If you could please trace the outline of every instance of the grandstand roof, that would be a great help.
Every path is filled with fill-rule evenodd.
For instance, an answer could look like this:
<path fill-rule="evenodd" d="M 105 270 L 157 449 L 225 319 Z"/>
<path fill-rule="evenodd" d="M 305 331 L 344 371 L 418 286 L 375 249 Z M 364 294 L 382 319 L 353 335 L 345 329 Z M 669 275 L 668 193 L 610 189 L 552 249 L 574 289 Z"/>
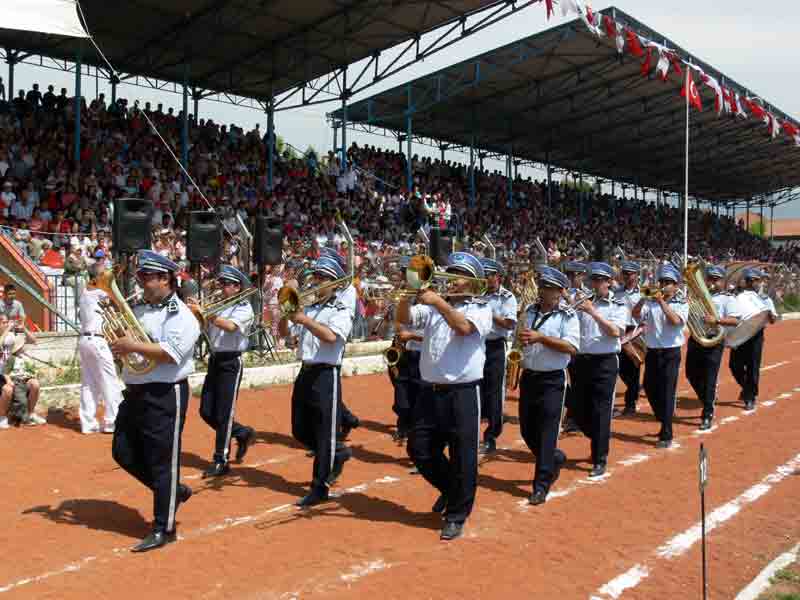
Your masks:
<path fill-rule="evenodd" d="M 392 0 L 273 0 L 269 2 L 250 0 L 128 0 L 120 3 L 103 0 L 82 0 L 81 5 L 88 31 L 118 71 L 176 82 L 184 82 L 184 65 L 189 65 L 188 76 L 192 86 L 264 100 L 365 58 L 376 58 L 383 51 L 405 41 L 414 40 L 431 31 L 449 25 L 458 37 L 468 35 L 531 4 L 530 0 L 511 7 L 503 0 L 419 0 L 411 3 Z M 83 49 L 83 63 L 105 68 L 105 64 L 90 45 L 79 39 L 0 28 L 0 46 L 59 59 L 74 60 L 79 47 Z M 465 25 L 466 19 L 480 13 L 478 24 Z M 428 49 L 417 46 L 417 57 Z M 377 63 L 374 74 L 379 78 Z"/>
<path fill-rule="evenodd" d="M 407 114 L 411 114 L 413 135 L 440 140 L 444 143 L 469 147 L 474 133 L 476 148 L 490 153 L 511 154 L 517 159 L 542 163 L 594 176 L 679 193 L 684 189 L 685 149 L 685 100 L 679 95 L 684 79 L 673 74 L 665 83 L 653 73 L 643 78 L 640 60 L 618 52 L 613 38 L 596 36 L 578 19 L 525 38 L 383 92 L 348 106 L 347 121 L 379 126 L 400 134 L 407 132 Z M 794 188 L 800 188 L 799 150 L 784 134 L 772 141 L 765 125 L 757 120 L 715 115 L 713 91 L 698 84 L 705 110 L 691 113 L 690 195 L 713 201 L 734 201 L 759 197 L 769 204 L 795 199 Z M 630 29 L 673 50 L 678 56 L 700 67 L 727 87 L 751 97 L 752 92 L 617 8 L 601 11 Z M 783 122 L 787 116 L 773 107 L 768 107 Z M 340 110 L 330 116 L 340 121 Z M 763 196 L 780 191 L 780 196 Z"/>

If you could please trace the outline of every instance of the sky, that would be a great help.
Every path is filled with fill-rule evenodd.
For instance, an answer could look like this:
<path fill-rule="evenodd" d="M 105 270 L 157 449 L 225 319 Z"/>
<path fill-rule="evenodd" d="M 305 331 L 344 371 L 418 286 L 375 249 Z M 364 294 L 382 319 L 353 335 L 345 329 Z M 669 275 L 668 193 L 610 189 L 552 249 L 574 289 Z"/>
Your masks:
<path fill-rule="evenodd" d="M 793 0 L 776 0 L 763 4 L 747 0 L 673 0 L 667 1 L 641 0 L 618 0 L 612 3 L 593 1 L 592 6 L 597 10 L 614 5 L 748 88 L 777 108 L 800 120 L 800 96 L 797 92 L 797 25 L 800 21 L 800 3 Z M 542 3 L 533 5 L 498 23 L 403 71 L 353 98 L 354 102 L 381 91 L 575 18 L 562 18 L 559 8 L 548 23 Z M 275 120 L 277 133 L 294 146 L 303 150 L 311 146 L 324 153 L 333 147 L 333 132 L 325 114 L 338 108 L 338 102 L 317 106 L 278 112 Z M 257 110 L 208 101 L 200 101 L 199 118 L 212 118 L 219 123 L 234 123 L 248 130 L 260 122 L 262 130 L 266 129 L 266 115 Z M 48 84 L 73 89 L 74 75 L 23 63 L 15 68 L 15 87 L 28 89 L 36 81 L 43 91 Z M 118 88 L 118 96 L 147 100 L 180 110 L 182 103 L 181 95 L 122 84 Z M 396 148 L 396 141 L 385 137 L 348 131 L 348 142 Z M 85 75 L 82 81 L 83 95 L 90 101 L 98 90 L 110 98 L 110 86 Z M 800 202 L 775 208 L 775 217 L 800 217 Z M 412 151 L 421 155 L 439 156 L 438 149 L 415 146 Z M 448 152 L 447 159 L 468 162 L 468 155 Z M 496 161 L 485 161 L 486 168 L 503 170 L 505 165 Z M 0 74 L 7 83 L 7 70 L 0 70 Z M 522 174 L 541 175 L 537 172 L 520 170 Z"/>

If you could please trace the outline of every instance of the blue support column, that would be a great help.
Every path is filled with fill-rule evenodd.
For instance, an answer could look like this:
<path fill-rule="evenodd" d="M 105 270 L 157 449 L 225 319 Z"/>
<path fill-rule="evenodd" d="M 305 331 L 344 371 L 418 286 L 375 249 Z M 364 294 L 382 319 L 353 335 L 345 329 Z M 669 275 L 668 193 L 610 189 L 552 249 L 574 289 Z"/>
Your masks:
<path fill-rule="evenodd" d="M 81 83 L 82 61 L 82 47 L 79 45 L 76 55 L 75 86 L 74 133 L 74 161 L 77 168 L 80 163 L 81 137 L 80 119 L 81 115 Z"/>
<path fill-rule="evenodd" d="M 18 53 L 8 49 L 6 49 L 6 61 L 8 64 L 8 82 L 6 99 L 10 105 L 15 96 L 14 81 L 15 65 L 18 61 L 17 60 Z"/>
<path fill-rule="evenodd" d="M 346 169 L 347 165 L 347 100 L 348 93 L 347 86 L 347 70 L 346 67 L 343 71 L 343 79 L 342 94 L 341 98 L 342 102 L 342 144 L 341 161 L 342 169 Z"/>
<path fill-rule="evenodd" d="M 407 84 L 407 91 L 406 133 L 407 149 L 407 186 L 409 195 L 413 190 L 413 178 L 411 161 L 412 157 L 412 88 L 411 84 Z"/>
<path fill-rule="evenodd" d="M 188 131 L 188 99 L 189 95 L 188 78 L 189 67 L 186 63 L 183 69 L 184 73 L 183 90 L 183 113 L 181 135 L 181 159 L 183 167 L 188 171 L 188 152 L 189 148 Z"/>
<path fill-rule="evenodd" d="M 470 207 L 474 207 L 476 204 L 476 192 L 475 169 L 474 153 L 475 135 L 471 136 L 470 149 L 470 165 L 469 169 L 470 185 L 470 190 L 469 203 Z"/>
<path fill-rule="evenodd" d="M 112 75 L 110 79 L 111 89 L 111 104 L 115 104 L 117 99 L 117 86 L 120 81 L 116 75 Z"/>
<path fill-rule="evenodd" d="M 267 125 L 267 188 L 271 193 L 273 190 L 273 174 L 275 143 L 274 120 L 274 98 L 271 97 L 268 104 L 267 113 L 268 120 Z"/>

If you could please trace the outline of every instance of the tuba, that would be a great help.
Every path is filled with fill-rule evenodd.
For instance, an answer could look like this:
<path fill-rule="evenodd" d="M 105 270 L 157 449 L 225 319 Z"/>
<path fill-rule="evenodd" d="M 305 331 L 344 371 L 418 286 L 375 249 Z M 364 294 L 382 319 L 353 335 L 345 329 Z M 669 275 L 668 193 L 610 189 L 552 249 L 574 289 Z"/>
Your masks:
<path fill-rule="evenodd" d="M 148 343 L 152 341 L 147 333 L 139 322 L 116 284 L 114 270 L 105 270 L 96 280 L 95 287 L 102 290 L 107 294 L 108 298 L 103 300 L 100 305 L 100 314 L 103 322 L 101 330 L 103 336 L 109 344 L 125 336 L 129 336 L 139 342 Z M 129 371 L 137 375 L 143 375 L 152 371 L 157 366 L 155 361 L 137 353 L 130 353 L 121 358 L 122 363 Z"/>
<path fill-rule="evenodd" d="M 719 318 L 717 311 L 705 282 L 703 270 L 699 263 L 691 263 L 684 270 L 683 277 L 687 284 L 689 312 L 687 322 L 690 333 L 695 342 L 705 348 L 711 348 L 722 342 L 725 335 L 724 328 L 718 325 L 710 326 L 705 321 L 706 316 L 712 316 L 715 320 Z"/>

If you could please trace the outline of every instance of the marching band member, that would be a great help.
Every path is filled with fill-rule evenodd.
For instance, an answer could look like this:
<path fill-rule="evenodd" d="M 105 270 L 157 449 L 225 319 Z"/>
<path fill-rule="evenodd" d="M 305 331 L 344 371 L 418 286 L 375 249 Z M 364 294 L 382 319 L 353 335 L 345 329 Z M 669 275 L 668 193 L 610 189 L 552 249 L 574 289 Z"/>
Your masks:
<path fill-rule="evenodd" d="M 575 360 L 576 377 L 573 383 L 576 421 L 584 434 L 591 438 L 591 455 L 593 466 L 590 477 L 598 477 L 604 474 L 607 467 L 612 413 L 616 381 L 619 369 L 620 338 L 629 319 L 628 311 L 623 300 L 612 296 L 609 288 L 613 273 L 611 266 L 602 262 L 592 262 L 588 268 L 594 295 L 576 307 L 580 326 L 580 348 Z"/>
<path fill-rule="evenodd" d="M 395 370 L 390 369 L 390 375 L 394 388 L 394 397 L 393 410 L 397 416 L 397 429 L 393 438 L 400 443 L 406 440 L 412 423 L 413 411 L 420 393 L 420 378 L 419 365 L 423 339 L 422 330 L 413 328 L 396 323 L 395 328 L 395 336 L 403 351 Z M 409 262 L 409 257 L 401 257 L 400 266 L 403 270 L 403 278 Z"/>
<path fill-rule="evenodd" d="M 744 400 L 745 410 L 754 410 L 757 402 L 764 337 L 764 329 L 761 329 L 758 333 L 736 348 L 731 349 L 729 360 L 729 367 L 736 381 L 742 389 L 739 399 Z M 748 268 L 743 271 L 744 289 L 736 298 L 741 314 L 741 319 L 745 320 L 763 311 L 770 311 L 769 316 L 770 323 L 774 323 L 777 319 L 774 304 L 770 305 L 764 302 L 760 295 L 760 288 L 763 275 L 758 268 Z"/>
<path fill-rule="evenodd" d="M 255 431 L 250 427 L 244 426 L 234 420 L 235 409 L 243 370 L 242 352 L 248 349 L 250 330 L 254 321 L 254 313 L 250 301 L 246 298 L 220 312 L 207 318 L 207 332 L 210 353 L 207 374 L 203 384 L 199 413 L 202 419 L 216 432 L 213 464 L 203 473 L 203 477 L 218 477 L 229 473 L 229 451 L 232 437 L 237 441 L 236 461 L 241 462 L 255 438 Z M 252 286 L 250 279 L 242 272 L 230 265 L 222 265 L 217 279 L 221 285 L 223 301 Z"/>
<path fill-rule="evenodd" d="M 105 265 L 99 261 L 88 267 L 89 281 L 79 300 L 79 319 L 81 326 L 81 332 L 78 348 L 81 361 L 81 391 L 79 412 L 82 434 L 92 434 L 101 430 L 96 416 L 98 399 L 102 398 L 104 404 L 103 433 L 113 433 L 118 409 L 122 396 L 114 360 L 107 342 L 102 333 L 102 322 L 100 306 L 108 297 L 105 291 L 96 287 L 97 279 L 104 271 Z"/>
<path fill-rule="evenodd" d="M 557 447 L 559 430 L 566 392 L 566 369 L 571 357 L 575 355 L 580 345 L 580 325 L 575 312 L 567 306 L 562 306 L 558 303 L 570 282 L 565 275 L 552 267 L 541 267 L 539 279 L 539 301 L 528 308 L 525 313 L 526 327 L 519 336 L 524 346 L 520 390 L 519 414 L 521 435 L 537 460 L 529 503 L 536 505 L 544 503 L 551 487 L 558 478 L 561 468 L 566 460 L 565 454 Z"/>
<path fill-rule="evenodd" d="M 714 413 L 717 388 L 717 381 L 725 343 L 720 343 L 715 346 L 707 348 L 697 343 L 691 336 L 687 348 L 686 365 L 685 370 L 688 381 L 703 404 L 702 417 L 700 429 L 707 430 L 711 428 Z M 726 293 L 722 288 L 722 282 L 725 276 L 725 271 L 720 266 L 710 266 L 706 268 L 706 282 L 718 314 L 718 319 L 707 316 L 705 321 L 708 326 L 728 326 L 733 327 L 737 325 L 740 314 L 735 297 Z"/>
<path fill-rule="evenodd" d="M 496 441 L 502 432 L 504 403 L 505 403 L 506 341 L 511 337 L 516 326 L 517 314 L 517 301 L 512 292 L 503 287 L 500 283 L 506 271 L 502 264 L 490 258 L 482 258 L 481 261 L 487 281 L 487 291 L 486 298 L 492 311 L 492 328 L 485 341 L 486 351 L 486 358 L 481 385 L 481 414 L 488 422 L 480 449 L 481 455 L 496 452 Z"/>
<path fill-rule="evenodd" d="M 309 493 L 295 503 L 302 508 L 311 507 L 328 499 L 330 486 L 341 474 L 344 464 L 350 457 L 350 450 L 336 438 L 340 423 L 339 394 L 340 371 L 345 344 L 353 325 L 351 308 L 342 301 L 332 287 L 319 293 L 315 303 L 280 319 L 279 330 L 284 338 L 290 335 L 298 339 L 297 354 L 302 366 L 295 381 L 292 394 L 292 429 L 294 438 L 314 452 L 313 475 Z M 344 269 L 336 259 L 322 256 L 312 266 L 312 283 L 316 286 L 345 277 Z"/>
<path fill-rule="evenodd" d="M 658 268 L 657 275 L 660 291 L 651 301 L 643 295 L 632 311 L 633 318 L 646 326 L 645 339 L 648 350 L 645 361 L 644 387 L 654 414 L 661 424 L 657 448 L 671 448 L 673 436 L 672 424 L 676 400 L 676 393 L 681 357 L 681 348 L 684 342 L 684 329 L 688 316 L 688 306 L 684 294 L 678 294 L 678 284 L 681 278 L 677 268 L 669 263 Z"/>
<path fill-rule="evenodd" d="M 342 395 L 341 374 L 339 369 L 338 374 L 339 380 L 337 386 L 339 397 L 339 404 L 338 411 L 340 415 L 339 434 L 339 439 L 346 440 L 351 430 L 360 426 L 360 420 L 344 403 Z M 351 319 L 355 322 L 357 309 L 358 295 L 355 285 L 351 282 L 349 285 L 336 292 L 337 298 L 346 305 L 351 312 Z M 337 261 L 341 267 L 343 274 L 348 265 L 345 260 L 335 249 L 328 247 L 322 247 L 320 250 L 320 257 L 326 257 L 331 258 Z"/>
<path fill-rule="evenodd" d="M 463 296 L 474 283 L 457 279 L 450 284 L 447 297 L 443 297 L 430 289 L 422 291 L 417 298 L 417 304 L 412 307 L 406 297 L 398 305 L 398 322 L 424 331 L 420 365 L 422 392 L 415 407 L 408 445 L 409 455 L 424 478 L 441 493 L 431 510 L 443 513 L 445 522 L 440 536 L 442 540 L 451 540 L 461 536 L 464 523 L 472 511 L 476 493 L 478 444 L 480 424 L 480 380 L 483 375 L 485 359 L 484 341 L 492 326 L 492 313 L 484 297 L 467 298 Z M 447 272 L 483 279 L 484 272 L 479 258 L 464 252 L 455 252 L 448 257 Z M 449 462 L 443 451 L 449 446 Z"/>
<path fill-rule="evenodd" d="M 180 461 L 181 439 L 190 393 L 187 377 L 194 371 L 193 350 L 200 333 L 197 319 L 176 294 L 176 272 L 180 269 L 176 263 L 152 251 L 143 250 L 138 253 L 137 279 L 143 290 L 143 302 L 132 308 L 134 315 L 153 341 L 149 343 L 136 341 L 131 335 L 122 337 L 111 343 L 111 351 L 116 357 L 136 353 L 157 362 L 156 368 L 147 374 L 136 374 L 125 367 L 121 376 L 126 385 L 116 419 L 113 443 L 113 457 L 120 466 L 153 491 L 155 517 L 152 532 L 133 548 L 133 552 L 142 552 L 158 548 L 176 540 L 175 516 L 179 505 L 191 497 L 192 489 L 180 483 Z"/>
<path fill-rule="evenodd" d="M 587 296 L 590 292 L 585 286 L 583 282 L 588 269 L 585 263 L 578 261 L 568 261 L 563 264 L 563 271 L 568 276 L 569 284 L 562 295 L 568 304 L 573 303 L 579 295 Z M 564 433 L 570 433 L 575 432 L 579 430 L 574 414 L 574 406 L 575 402 L 572 385 L 578 375 L 575 369 L 575 361 L 573 355 L 570 359 L 567 370 L 569 377 L 567 389 L 566 402 L 567 411 L 564 426 Z"/>
<path fill-rule="evenodd" d="M 632 316 L 632 310 L 641 298 L 639 283 L 641 267 L 638 263 L 631 261 L 626 261 L 621 264 L 622 286 L 617 289 L 617 297 L 624 301 L 628 310 L 628 320 L 624 333 L 628 333 L 636 327 L 637 323 Z M 625 352 L 620 352 L 619 357 L 619 375 L 626 388 L 624 409 L 613 416 L 625 416 L 635 414 L 640 391 L 641 371 L 641 365 L 635 364 Z"/>

